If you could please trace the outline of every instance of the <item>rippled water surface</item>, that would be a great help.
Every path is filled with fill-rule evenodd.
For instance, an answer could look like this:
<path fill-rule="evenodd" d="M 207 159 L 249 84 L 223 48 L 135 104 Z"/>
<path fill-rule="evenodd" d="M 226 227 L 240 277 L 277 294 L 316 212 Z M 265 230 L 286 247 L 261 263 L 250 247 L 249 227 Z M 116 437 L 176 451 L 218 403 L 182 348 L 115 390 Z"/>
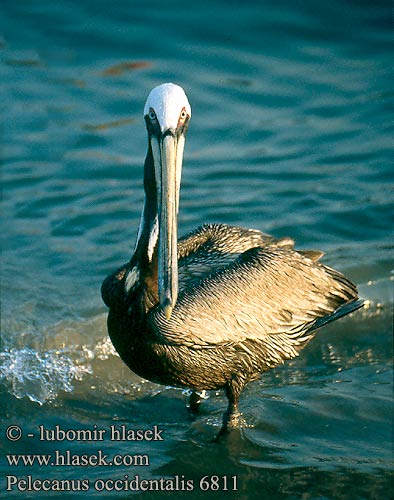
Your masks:
<path fill-rule="evenodd" d="M 178 477 L 178 489 L 190 479 L 195 489 L 169 493 L 176 498 L 219 498 L 220 493 L 200 490 L 200 479 L 209 474 L 228 478 L 228 499 L 388 499 L 392 469 L 392 190 L 392 98 L 390 1 L 341 1 L 319 2 L 219 1 L 181 2 L 135 1 L 6 1 L 2 2 L 0 44 L 2 93 L 2 266 L 1 299 L 2 340 L 0 358 L 2 478 L 0 498 L 67 498 L 66 492 L 6 491 L 5 477 L 89 480 L 88 493 L 69 493 L 69 497 L 96 496 L 95 481 L 131 478 L 154 479 Z M 226 402 L 224 394 L 211 392 L 198 417 L 192 420 L 185 409 L 186 393 L 140 380 L 122 364 L 106 335 L 106 310 L 99 295 L 102 278 L 132 255 L 143 201 L 142 170 L 147 139 L 141 110 L 150 88 L 165 81 L 176 81 L 186 89 L 193 111 L 185 152 L 179 226 L 181 235 L 204 222 L 220 222 L 257 228 L 277 236 L 293 236 L 301 248 L 318 248 L 326 252 L 325 263 L 337 267 L 357 283 L 369 306 L 323 329 L 296 360 L 274 370 L 247 387 L 241 400 L 243 427 L 219 443 L 213 443 Z M 111 457 L 115 454 L 148 455 L 149 465 L 94 467 L 9 465 L 4 453 L 52 454 L 57 450 L 77 455 L 97 453 L 98 448 Z M 123 424 L 132 429 L 162 428 L 164 440 L 131 442 L 111 441 L 106 434 L 104 442 L 39 441 L 38 428 L 105 429 Z M 9 425 L 19 425 L 24 435 L 17 441 L 6 440 L 4 432 Z M 151 490 L 133 494 L 155 499 L 167 494 Z M 128 498 L 132 491 L 111 492 L 106 497 Z M 233 476 L 237 478 L 238 492 L 231 491 Z"/>

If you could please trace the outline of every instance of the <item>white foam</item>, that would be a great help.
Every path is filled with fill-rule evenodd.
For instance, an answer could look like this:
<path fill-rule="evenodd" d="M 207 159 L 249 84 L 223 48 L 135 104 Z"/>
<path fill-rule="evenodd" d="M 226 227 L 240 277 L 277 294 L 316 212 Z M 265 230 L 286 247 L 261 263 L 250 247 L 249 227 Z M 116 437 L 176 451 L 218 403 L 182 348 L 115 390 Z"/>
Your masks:
<path fill-rule="evenodd" d="M 4 380 L 10 385 L 11 393 L 18 398 L 28 397 L 32 401 L 39 403 L 41 405 L 47 401 L 51 401 L 55 399 L 60 391 L 70 392 L 74 389 L 73 380 L 80 380 L 86 373 L 92 373 L 90 363 L 78 364 L 67 353 L 57 350 L 50 350 L 46 352 L 39 352 L 33 349 L 27 348 L 18 349 L 16 348 L 10 348 L 0 353 L 1 366 L 0 371 L 0 380 Z"/>

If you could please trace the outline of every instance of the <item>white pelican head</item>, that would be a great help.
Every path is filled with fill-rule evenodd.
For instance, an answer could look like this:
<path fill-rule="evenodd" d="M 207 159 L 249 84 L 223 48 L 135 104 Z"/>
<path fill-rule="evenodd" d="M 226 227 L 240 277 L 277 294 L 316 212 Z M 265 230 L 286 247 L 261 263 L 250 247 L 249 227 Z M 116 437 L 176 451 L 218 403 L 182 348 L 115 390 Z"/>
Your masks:
<path fill-rule="evenodd" d="M 191 108 L 185 93 L 181 87 L 172 83 L 166 83 L 152 89 L 148 97 L 144 109 L 144 116 L 147 128 L 149 141 L 153 159 L 157 193 L 157 207 L 159 230 L 158 265 L 158 285 L 159 301 L 164 310 L 166 317 L 169 318 L 177 300 L 178 290 L 177 228 L 177 218 L 179 203 L 179 197 L 185 135 L 191 115 Z"/>

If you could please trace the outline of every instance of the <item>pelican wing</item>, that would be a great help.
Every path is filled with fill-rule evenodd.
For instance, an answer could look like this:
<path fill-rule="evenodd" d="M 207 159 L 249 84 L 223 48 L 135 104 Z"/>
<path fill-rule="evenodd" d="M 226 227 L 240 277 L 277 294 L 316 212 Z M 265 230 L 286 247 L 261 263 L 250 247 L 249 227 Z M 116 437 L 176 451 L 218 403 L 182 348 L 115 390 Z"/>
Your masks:
<path fill-rule="evenodd" d="M 220 269 L 228 267 L 232 263 L 242 254 L 251 248 L 268 246 L 293 247 L 295 242 L 289 238 L 277 239 L 258 230 L 220 224 L 205 224 L 178 241 L 178 278 L 180 290 L 186 289 L 194 282 L 206 277 Z"/>
<path fill-rule="evenodd" d="M 149 315 L 152 328 L 164 342 L 179 345 L 187 345 L 194 348 L 207 348 L 222 344 L 247 343 L 253 341 L 261 342 L 285 351 L 281 357 L 292 357 L 297 354 L 297 348 L 312 336 L 311 331 L 319 326 L 319 321 L 335 312 L 341 305 L 354 301 L 357 297 L 356 287 L 340 273 L 313 260 L 285 246 L 269 245 L 263 248 L 258 247 L 247 250 L 226 267 L 223 267 L 199 280 L 192 281 L 180 294 L 170 320 L 166 319 L 160 308 L 154 308 Z"/>

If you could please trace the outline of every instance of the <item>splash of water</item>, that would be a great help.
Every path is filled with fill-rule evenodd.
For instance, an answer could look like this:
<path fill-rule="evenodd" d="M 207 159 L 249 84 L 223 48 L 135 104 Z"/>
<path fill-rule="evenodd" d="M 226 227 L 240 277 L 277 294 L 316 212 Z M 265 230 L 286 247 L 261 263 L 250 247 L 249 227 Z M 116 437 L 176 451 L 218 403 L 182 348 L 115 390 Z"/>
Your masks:
<path fill-rule="evenodd" d="M 0 353 L 0 380 L 4 380 L 6 384 L 10 386 L 11 393 L 18 398 L 28 397 L 32 401 L 39 403 L 41 405 L 47 401 L 51 401 L 55 399 L 60 391 L 70 392 L 74 389 L 73 380 L 81 380 L 84 375 L 92 372 L 91 365 L 87 363 L 76 365 L 75 363 L 67 353 L 56 350 L 51 350 L 44 353 L 28 348 L 17 349 L 15 348 L 9 348 Z"/>

